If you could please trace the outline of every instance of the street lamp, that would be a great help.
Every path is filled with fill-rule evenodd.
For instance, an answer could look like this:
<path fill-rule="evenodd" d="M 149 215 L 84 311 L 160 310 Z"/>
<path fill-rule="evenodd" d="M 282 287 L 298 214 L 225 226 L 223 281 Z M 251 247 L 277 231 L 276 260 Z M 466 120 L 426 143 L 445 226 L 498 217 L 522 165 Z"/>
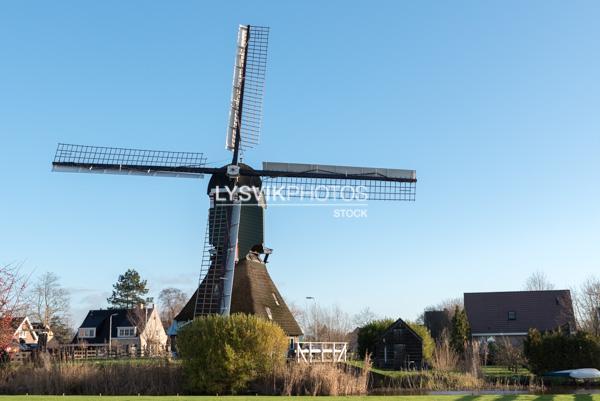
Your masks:
<path fill-rule="evenodd" d="M 305 296 L 305 311 L 303 315 L 303 321 L 304 328 L 310 332 L 312 332 L 312 336 L 318 339 L 318 313 L 316 304 L 316 300 L 314 296 Z M 310 307 L 308 301 L 312 301 L 312 305 Z"/>
<path fill-rule="evenodd" d="M 109 320 L 109 357 L 111 356 L 112 346 L 112 320 L 113 316 L 117 316 L 118 314 L 119 313 L 114 313 L 110 315 Z"/>

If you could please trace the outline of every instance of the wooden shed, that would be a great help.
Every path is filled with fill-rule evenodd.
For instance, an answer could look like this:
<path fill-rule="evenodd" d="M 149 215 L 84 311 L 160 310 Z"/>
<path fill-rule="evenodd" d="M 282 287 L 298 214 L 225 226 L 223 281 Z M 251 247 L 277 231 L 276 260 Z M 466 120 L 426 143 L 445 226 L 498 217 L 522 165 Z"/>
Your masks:
<path fill-rule="evenodd" d="M 375 367 L 380 368 L 398 370 L 421 369 L 423 364 L 423 342 L 420 336 L 405 322 L 400 318 L 383 333 L 376 343 L 373 362 Z"/>

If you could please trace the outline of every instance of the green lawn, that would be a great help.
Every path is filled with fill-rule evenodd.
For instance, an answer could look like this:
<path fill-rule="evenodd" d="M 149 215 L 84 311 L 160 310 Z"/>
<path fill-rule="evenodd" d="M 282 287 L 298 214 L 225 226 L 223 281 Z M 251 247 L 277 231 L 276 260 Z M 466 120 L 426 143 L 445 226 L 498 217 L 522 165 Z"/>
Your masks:
<path fill-rule="evenodd" d="M 529 370 L 525 368 L 519 368 L 516 373 L 504 367 L 498 366 L 482 366 L 482 370 L 485 376 L 494 377 L 501 377 L 522 376 L 526 376 L 530 374 Z"/>
<path fill-rule="evenodd" d="M 517 373 L 511 371 L 504 367 L 498 366 L 483 366 L 482 369 L 484 376 L 491 379 L 498 378 L 508 378 L 516 376 L 528 376 L 530 373 L 528 369 L 520 368 Z M 398 377 L 414 375 L 416 371 L 404 371 L 384 370 L 375 368 L 371 368 L 371 371 L 393 378 Z M 362 368 L 365 364 L 361 361 L 347 361 L 347 364 Z"/>
<path fill-rule="evenodd" d="M 397 377 L 414 375 L 416 371 L 398 370 L 387 370 L 379 369 L 371 367 L 370 371 L 386 376 L 391 377 Z M 346 362 L 349 365 L 361 368 L 365 367 L 363 361 L 357 361 L 351 360 Z"/>
<path fill-rule="evenodd" d="M 395 400 L 408 401 L 600 401 L 600 394 L 592 395 L 579 395 L 506 395 L 500 396 L 488 395 L 476 396 L 468 395 L 448 396 L 444 395 L 434 396 L 384 396 L 340 397 L 276 397 L 254 396 L 229 396 L 213 397 L 191 396 L 159 396 L 155 397 L 145 396 L 140 397 L 134 396 L 56 396 L 0 396 L 0 400 L 33 401 L 239 401 L 243 400 L 264 401 L 310 401 L 318 398 L 324 401 L 391 401 Z"/>

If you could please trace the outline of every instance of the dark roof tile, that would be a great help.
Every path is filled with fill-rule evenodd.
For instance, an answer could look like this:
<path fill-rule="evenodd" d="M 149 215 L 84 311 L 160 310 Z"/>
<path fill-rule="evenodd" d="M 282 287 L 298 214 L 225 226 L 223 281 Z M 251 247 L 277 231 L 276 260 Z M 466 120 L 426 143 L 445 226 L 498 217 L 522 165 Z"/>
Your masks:
<path fill-rule="evenodd" d="M 549 290 L 547 291 L 522 291 L 504 292 L 464 293 L 464 303 L 472 334 L 491 333 L 526 333 L 531 327 L 542 331 L 551 330 L 567 325 L 571 329 L 575 329 L 575 321 L 570 290 Z M 508 320 L 508 312 L 515 312 L 516 320 Z"/>

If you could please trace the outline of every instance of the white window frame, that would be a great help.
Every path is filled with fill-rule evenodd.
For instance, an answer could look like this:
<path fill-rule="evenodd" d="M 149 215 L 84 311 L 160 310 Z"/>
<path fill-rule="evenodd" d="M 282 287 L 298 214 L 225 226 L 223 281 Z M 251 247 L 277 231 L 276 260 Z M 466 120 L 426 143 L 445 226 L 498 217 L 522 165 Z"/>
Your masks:
<path fill-rule="evenodd" d="M 120 338 L 131 338 L 135 337 L 137 332 L 137 328 L 134 326 L 120 326 L 118 327 L 117 328 L 117 337 Z M 125 329 L 129 332 L 129 331 L 133 330 L 133 334 L 124 334 Z"/>
<path fill-rule="evenodd" d="M 96 336 L 96 328 L 94 327 L 80 327 L 78 330 L 78 337 L 81 338 L 95 338 Z M 90 334 L 85 334 L 87 333 L 88 330 Z"/>
<path fill-rule="evenodd" d="M 269 319 L 269 320 L 273 320 L 272 312 L 270 308 L 267 306 L 265 306 L 265 310 Z"/>

